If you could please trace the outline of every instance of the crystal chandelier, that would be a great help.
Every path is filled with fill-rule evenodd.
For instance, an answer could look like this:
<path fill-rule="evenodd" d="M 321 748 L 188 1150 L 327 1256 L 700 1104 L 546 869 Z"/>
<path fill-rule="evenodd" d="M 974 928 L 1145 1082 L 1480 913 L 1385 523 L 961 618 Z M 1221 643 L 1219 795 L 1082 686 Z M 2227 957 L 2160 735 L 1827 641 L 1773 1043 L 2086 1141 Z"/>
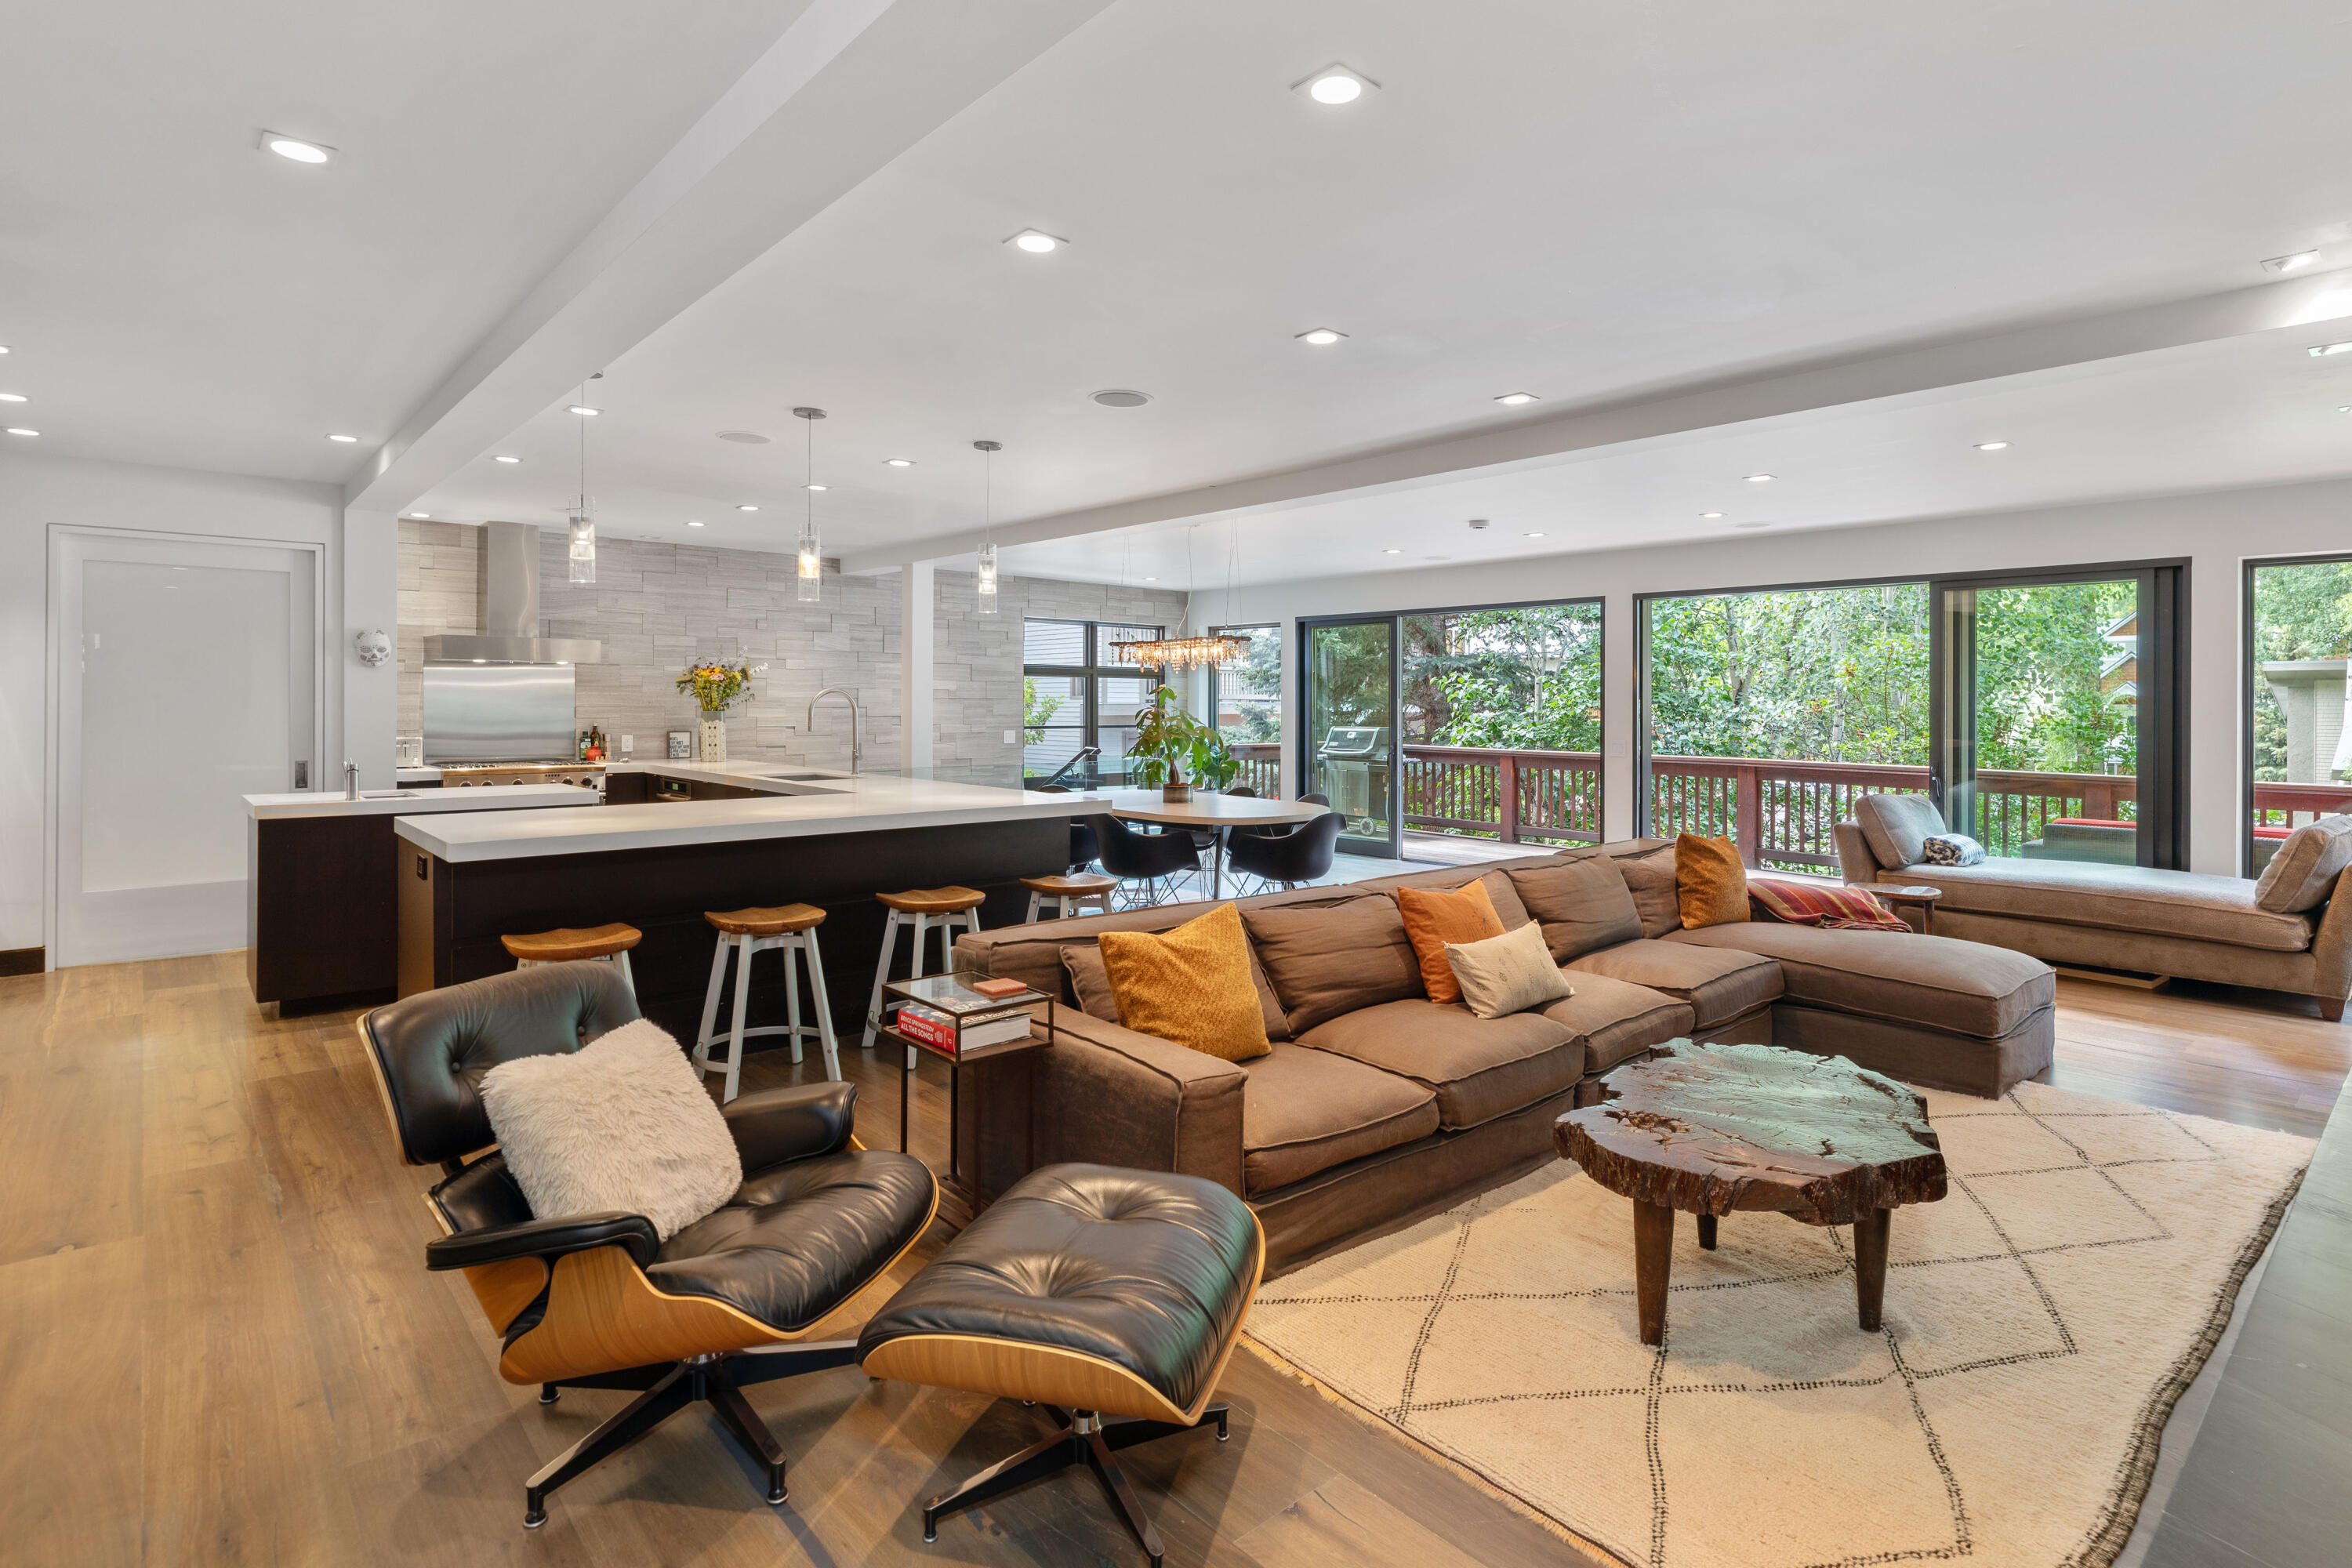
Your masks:
<path fill-rule="evenodd" d="M 568 582 L 576 584 L 593 584 L 596 580 L 596 542 L 593 500 L 586 491 L 586 434 L 588 416 L 581 415 L 574 416 L 580 431 L 579 463 L 580 492 L 577 506 L 568 520 Z M 584 382 L 581 386 L 578 405 L 586 406 Z"/>
<path fill-rule="evenodd" d="M 1117 662 L 1142 667 L 1180 670 L 1227 665 L 1245 656 L 1252 643 L 1250 636 L 1213 630 L 1205 635 L 1111 642 L 1110 646 Z M 1229 555 L 1228 611 L 1230 617 L 1234 601 L 1234 578 L 1238 558 L 1238 527 L 1236 523 Z M 1192 584 L 1192 529 L 1187 529 L 1187 619 Z"/>
<path fill-rule="evenodd" d="M 798 603 L 820 603 L 823 570 L 820 538 L 814 518 L 814 495 L 817 488 L 814 479 L 813 444 L 814 422 L 827 417 L 824 409 L 801 405 L 791 411 L 805 422 L 804 518 L 797 543 L 796 595 Z"/>
<path fill-rule="evenodd" d="M 1002 448 L 1002 443 L 991 440 L 979 440 L 972 443 L 974 448 L 982 452 L 984 460 L 983 541 L 977 552 L 976 597 L 976 613 L 985 616 L 998 614 L 999 594 L 997 553 L 992 539 L 992 455 Z"/>

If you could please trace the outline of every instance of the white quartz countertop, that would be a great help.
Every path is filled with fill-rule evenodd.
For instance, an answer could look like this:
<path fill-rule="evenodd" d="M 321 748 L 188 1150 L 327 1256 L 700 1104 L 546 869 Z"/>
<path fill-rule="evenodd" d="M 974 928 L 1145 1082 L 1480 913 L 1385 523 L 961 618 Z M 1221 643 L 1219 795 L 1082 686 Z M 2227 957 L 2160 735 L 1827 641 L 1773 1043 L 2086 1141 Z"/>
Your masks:
<path fill-rule="evenodd" d="M 455 863 L 1041 818 L 1066 818 L 1087 808 L 1076 797 L 991 786 L 874 774 L 851 777 L 772 763 L 717 765 L 766 770 L 756 775 L 707 769 L 701 777 L 777 791 L 753 798 L 604 806 L 596 811 L 518 810 L 489 816 L 427 817 L 404 815 L 394 825 L 398 836 L 446 861 Z M 656 762 L 629 765 L 631 770 L 693 778 L 677 763 Z M 513 797 L 520 789 L 460 791 Z"/>
<path fill-rule="evenodd" d="M 778 761 L 735 761 L 718 763 L 649 759 L 608 764 L 606 774 L 639 773 L 783 793 L 795 793 L 795 786 L 807 784 L 852 784 L 850 773 Z M 874 783 L 872 776 L 862 776 L 854 782 Z"/>
<path fill-rule="evenodd" d="M 572 785 L 507 785 L 493 789 L 427 789 L 395 791 L 363 791 L 357 801 L 348 800 L 339 792 L 304 792 L 244 795 L 254 819 L 327 816 L 439 814 L 534 810 L 553 813 L 562 809 L 599 805 L 601 797 L 597 791 Z"/>

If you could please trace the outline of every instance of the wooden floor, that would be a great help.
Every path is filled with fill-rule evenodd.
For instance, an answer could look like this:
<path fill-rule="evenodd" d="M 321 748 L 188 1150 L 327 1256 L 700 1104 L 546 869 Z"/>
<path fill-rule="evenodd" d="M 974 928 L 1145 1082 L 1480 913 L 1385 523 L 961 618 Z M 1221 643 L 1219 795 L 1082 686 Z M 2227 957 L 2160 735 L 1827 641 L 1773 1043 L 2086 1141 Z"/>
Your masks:
<path fill-rule="evenodd" d="M 927 1548 L 910 1505 L 1039 1435 L 1035 1413 L 969 1396 L 870 1382 L 853 1368 L 751 1391 L 793 1461 L 788 1505 L 762 1505 L 748 1468 L 701 1412 L 688 1414 L 558 1495 L 545 1530 L 520 1529 L 522 1478 L 619 1406 L 625 1395 L 572 1390 L 551 1410 L 495 1376 L 496 1344 L 460 1276 L 424 1272 L 428 1173 L 398 1163 L 347 1014 L 276 1022 L 249 1002 L 239 953 L 0 979 L 0 1131 L 7 1192 L 0 1228 L 0 1561 L 35 1564 L 778 1563 L 1129 1564 L 1141 1559 L 1084 1476 L 1041 1485 L 945 1526 Z M 1223 1384 L 1236 1413 L 1232 1442 L 1181 1436 L 1129 1454 L 1175 1564 L 1554 1564 L 1575 1560 L 1556 1537 L 1407 1445 L 1337 1407 L 1244 1350 Z M 2293 1000 L 2201 987 L 2158 995 L 2063 982 L 2054 1082 L 2304 1134 L 2316 1131 L 2352 1058 L 2352 1027 L 2324 1025 Z M 867 1089 L 869 1141 L 894 1142 L 896 1081 L 851 1047 L 848 1069 Z M 943 1150 L 943 1083 L 923 1082 L 917 1150 Z M 747 1065 L 747 1087 L 788 1079 L 794 1071 L 774 1052 Z M 845 1332 L 879 1296 L 844 1309 Z"/>

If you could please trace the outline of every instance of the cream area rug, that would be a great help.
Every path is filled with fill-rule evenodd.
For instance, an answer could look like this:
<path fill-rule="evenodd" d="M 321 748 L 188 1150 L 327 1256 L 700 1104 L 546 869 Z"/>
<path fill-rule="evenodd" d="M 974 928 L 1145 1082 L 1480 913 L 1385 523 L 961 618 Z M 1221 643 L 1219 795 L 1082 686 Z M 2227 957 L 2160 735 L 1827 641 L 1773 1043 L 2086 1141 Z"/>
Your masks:
<path fill-rule="evenodd" d="M 1853 1568 L 1908 1562 L 1954 1562 L 1999 1568 L 2105 1568 L 2129 1535 L 2167 1415 L 2224 1328 L 2240 1281 L 2267 1242 L 2312 1147 L 2310 1141 L 2025 1084 L 2000 1102 L 1927 1093 L 1953 1181 L 1945 1201 L 1895 1211 L 1882 1333 L 1858 1330 L 1848 1229 L 1814 1228 L 1769 1213 L 1725 1216 L 1715 1252 L 1699 1249 L 1693 1219 L 1678 1215 L 1664 1345 L 1646 1349 L 1636 1332 L 1631 1205 L 1563 1163 L 1263 1287 L 1247 1331 L 1276 1357 L 1591 1543 L 1640 1568 Z"/>

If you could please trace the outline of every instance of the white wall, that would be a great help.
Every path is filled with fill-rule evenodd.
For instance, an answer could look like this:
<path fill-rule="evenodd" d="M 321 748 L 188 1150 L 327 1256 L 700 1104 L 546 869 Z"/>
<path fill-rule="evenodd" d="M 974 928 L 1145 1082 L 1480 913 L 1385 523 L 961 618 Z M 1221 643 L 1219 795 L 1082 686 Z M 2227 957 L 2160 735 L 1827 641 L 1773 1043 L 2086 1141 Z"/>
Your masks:
<path fill-rule="evenodd" d="M 2242 565 L 2248 557 L 2352 552 L 2352 481 L 2337 481 L 1853 528 L 1739 535 L 1717 541 L 1274 584 L 1242 590 L 1236 624 L 1328 615 L 1599 596 L 1605 598 L 1604 821 L 1610 837 L 1631 834 L 1633 805 L 1633 595 L 2140 560 L 2189 559 L 2188 748 L 2191 868 L 2234 875 L 2240 861 L 2244 678 L 2242 671 Z"/>
<path fill-rule="evenodd" d="M 346 599 L 382 607 L 373 623 L 391 627 L 394 580 L 388 519 L 380 540 L 360 529 L 361 547 L 346 552 L 341 491 L 337 487 L 243 476 L 36 457 L 12 451 L 0 460 L 0 951 L 46 946 L 44 897 L 48 758 L 47 742 L 48 541 L 53 526 L 92 527 L 325 545 L 325 593 L 321 618 L 331 646 L 325 662 L 325 762 L 338 767 L 346 746 L 346 679 L 354 686 L 354 710 L 366 713 L 371 748 L 381 730 L 382 782 L 389 782 L 393 669 L 362 670 L 352 655 L 344 614 Z M 158 756 L 153 765 L 169 770 L 173 759 Z"/>

